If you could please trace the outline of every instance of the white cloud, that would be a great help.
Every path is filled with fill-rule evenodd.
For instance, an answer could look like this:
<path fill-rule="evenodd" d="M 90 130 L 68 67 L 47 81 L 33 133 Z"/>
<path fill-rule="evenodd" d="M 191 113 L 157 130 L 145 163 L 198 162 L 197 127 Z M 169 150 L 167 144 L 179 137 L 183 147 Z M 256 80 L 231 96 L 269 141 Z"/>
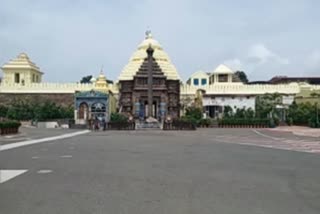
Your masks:
<path fill-rule="evenodd" d="M 307 57 L 307 58 L 305 62 L 305 65 L 310 69 L 319 69 L 320 71 L 320 51 L 318 50 L 314 51 Z"/>
<path fill-rule="evenodd" d="M 236 57 L 229 59 L 225 60 L 224 63 L 225 64 L 234 70 L 242 70 L 246 72 L 248 74 L 252 74 L 263 71 L 268 70 L 268 68 L 279 68 L 283 69 L 283 66 L 286 66 L 290 64 L 288 59 L 280 56 L 280 55 L 272 51 L 263 44 L 259 43 L 261 44 L 256 44 L 249 47 L 243 56 L 244 57 Z M 270 71 L 267 72 L 270 74 Z"/>
<path fill-rule="evenodd" d="M 288 65 L 289 64 L 289 60 L 280 56 L 266 47 L 264 44 L 255 44 L 249 48 L 248 55 L 248 57 L 250 61 L 254 61 L 258 64 L 265 64 L 270 62 L 272 63 L 276 63 L 284 65 Z"/>

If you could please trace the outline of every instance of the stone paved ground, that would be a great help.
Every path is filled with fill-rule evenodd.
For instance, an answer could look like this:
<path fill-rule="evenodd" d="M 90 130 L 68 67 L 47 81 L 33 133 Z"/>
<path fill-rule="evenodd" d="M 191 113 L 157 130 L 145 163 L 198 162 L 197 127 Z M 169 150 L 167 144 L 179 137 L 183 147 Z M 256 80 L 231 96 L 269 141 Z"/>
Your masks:
<path fill-rule="evenodd" d="M 308 134 L 302 135 L 303 134 L 297 135 L 287 129 L 222 129 L 219 133 L 219 128 L 218 130 L 204 131 L 204 133 L 207 133 L 208 137 L 212 138 L 214 134 L 215 140 L 216 141 L 227 143 L 234 143 L 238 144 L 247 145 L 258 146 L 268 148 L 280 149 L 296 151 L 314 153 L 320 153 L 320 137 L 312 137 Z M 224 132 L 234 133 L 232 134 L 218 134 Z M 312 130 L 313 132 L 319 130 Z M 248 132 L 253 132 L 249 134 Z"/>
<path fill-rule="evenodd" d="M 272 129 L 270 130 L 281 132 L 290 132 L 294 134 L 294 135 L 310 137 L 316 137 L 320 138 L 320 129 L 308 128 L 309 127 L 295 126 L 292 126 L 288 127 L 278 127 L 274 129 Z"/>
<path fill-rule="evenodd" d="M 230 214 L 320 214 L 320 154 L 290 151 L 281 148 L 305 151 L 296 144 L 308 142 L 312 139 L 287 133 L 283 134 L 267 130 L 233 129 L 201 129 L 197 131 L 169 132 L 156 131 L 108 132 L 94 132 L 76 137 L 8 150 L 0 152 L 0 168 L 7 170 L 26 170 L 28 171 L 0 185 L 0 214 L 93 214 L 120 213 L 141 214 L 145 213 L 162 214 L 201 214 L 225 213 Z"/>
<path fill-rule="evenodd" d="M 0 136 L 0 145 L 4 145 L 6 144 L 24 141 L 49 137 L 51 137 L 68 133 L 72 133 L 78 130 L 66 129 L 51 129 L 39 128 L 25 127 L 21 127 L 19 130 L 19 134 L 13 135 Z"/>

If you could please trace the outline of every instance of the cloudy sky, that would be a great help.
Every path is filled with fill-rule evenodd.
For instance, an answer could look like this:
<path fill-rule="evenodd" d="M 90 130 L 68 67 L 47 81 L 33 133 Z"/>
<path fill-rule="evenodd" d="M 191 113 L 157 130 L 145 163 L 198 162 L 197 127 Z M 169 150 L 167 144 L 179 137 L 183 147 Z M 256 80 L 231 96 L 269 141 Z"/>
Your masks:
<path fill-rule="evenodd" d="M 1 0 L 0 7 L 0 65 L 15 57 L 21 52 L 26 52 L 29 56 L 45 73 L 45 80 L 55 82 L 77 82 L 82 76 L 92 74 L 97 76 L 103 64 L 105 73 L 109 79 L 116 79 L 138 45 L 144 38 L 144 34 L 148 27 L 152 30 L 153 35 L 162 45 L 177 68 L 184 80 L 195 71 L 202 70 L 210 72 L 222 62 L 234 69 L 244 70 L 251 80 L 258 80 L 269 79 L 275 75 L 304 76 L 320 76 L 320 0 L 244 0 L 240 1 L 230 0 L 122 0 L 93 0 L 89 1 L 63 0 L 47 1 L 43 0 Z"/>

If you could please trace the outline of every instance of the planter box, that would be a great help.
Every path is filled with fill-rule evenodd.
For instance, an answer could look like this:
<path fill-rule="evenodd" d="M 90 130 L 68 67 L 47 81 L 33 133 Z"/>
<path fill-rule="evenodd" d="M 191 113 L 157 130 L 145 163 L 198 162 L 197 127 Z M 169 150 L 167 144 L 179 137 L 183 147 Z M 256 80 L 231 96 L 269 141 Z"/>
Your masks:
<path fill-rule="evenodd" d="M 19 128 L 0 128 L 0 135 L 3 135 L 16 134 L 18 133 Z"/>

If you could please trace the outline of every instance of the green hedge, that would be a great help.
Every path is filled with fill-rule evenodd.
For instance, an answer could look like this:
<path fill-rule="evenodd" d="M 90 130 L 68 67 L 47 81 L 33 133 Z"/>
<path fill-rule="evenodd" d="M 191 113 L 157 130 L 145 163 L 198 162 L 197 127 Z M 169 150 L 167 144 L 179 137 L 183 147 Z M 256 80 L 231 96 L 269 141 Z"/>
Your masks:
<path fill-rule="evenodd" d="M 50 101 L 47 101 L 43 103 L 38 103 L 35 101 L 26 100 L 20 99 L 22 100 L 16 100 L 11 103 L 8 108 L 6 114 L 5 118 L 6 117 L 12 120 L 32 120 L 43 121 L 55 119 L 60 119 L 73 118 L 74 116 L 74 110 L 72 106 L 68 107 L 66 107 L 60 106 Z M 5 113 L 5 109 L 1 111 Z"/>
<path fill-rule="evenodd" d="M 12 128 L 19 128 L 21 125 L 21 123 L 17 121 L 3 121 L 1 122 L 0 123 L 0 127 L 1 129 Z"/>
<path fill-rule="evenodd" d="M 128 120 L 128 118 L 124 115 L 120 113 L 111 113 L 110 120 L 110 122 L 121 122 L 126 123 Z"/>
<path fill-rule="evenodd" d="M 270 126 L 270 119 L 265 119 L 253 118 L 247 119 L 239 118 L 227 118 L 223 119 L 220 119 L 218 122 L 219 125 L 222 126 L 234 125 L 249 126 L 255 126 L 257 125 L 262 126 L 260 125 L 266 126 Z"/>

